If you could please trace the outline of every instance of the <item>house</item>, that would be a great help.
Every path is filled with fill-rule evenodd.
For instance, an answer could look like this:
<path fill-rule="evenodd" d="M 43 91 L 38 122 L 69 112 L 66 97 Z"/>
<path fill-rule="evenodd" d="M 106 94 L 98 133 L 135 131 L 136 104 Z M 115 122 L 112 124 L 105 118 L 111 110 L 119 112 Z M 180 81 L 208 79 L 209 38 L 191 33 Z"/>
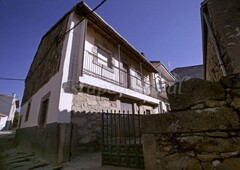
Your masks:
<path fill-rule="evenodd" d="M 12 126 L 15 114 L 16 111 L 19 106 L 19 101 L 16 96 L 16 94 L 9 95 L 5 94 L 0 94 L 0 130 L 8 130 L 12 128 Z"/>
<path fill-rule="evenodd" d="M 218 81 L 221 77 L 233 74 L 240 74 L 240 66 L 239 64 L 240 60 L 239 56 L 240 50 L 239 45 L 240 47 L 239 35 L 240 37 L 240 19 L 239 21 L 240 14 L 238 11 L 240 7 L 240 4 L 238 0 L 225 1 L 211 0 L 204 0 L 201 5 L 202 31 L 202 42 L 203 54 L 204 74 L 206 80 Z M 225 12 L 219 12 L 223 10 Z"/>
<path fill-rule="evenodd" d="M 127 111 L 132 114 L 153 114 L 167 111 L 168 107 L 168 103 L 166 97 L 165 86 L 174 82 L 174 78 L 168 70 L 156 67 L 150 62 L 97 14 L 91 13 L 91 9 L 85 4 L 82 1 L 66 14 L 43 36 L 26 78 L 21 111 L 21 118 L 17 135 L 17 139 L 31 147 L 50 161 L 55 162 L 63 162 L 69 160 L 69 157 L 84 151 L 91 151 L 99 148 L 99 144 L 101 133 L 101 111 Z"/>
<path fill-rule="evenodd" d="M 180 67 L 176 68 L 171 71 L 171 72 L 175 77 L 178 81 L 184 80 L 186 78 L 195 78 L 204 79 L 204 72 L 203 65 L 192 65 L 194 66 Z"/>

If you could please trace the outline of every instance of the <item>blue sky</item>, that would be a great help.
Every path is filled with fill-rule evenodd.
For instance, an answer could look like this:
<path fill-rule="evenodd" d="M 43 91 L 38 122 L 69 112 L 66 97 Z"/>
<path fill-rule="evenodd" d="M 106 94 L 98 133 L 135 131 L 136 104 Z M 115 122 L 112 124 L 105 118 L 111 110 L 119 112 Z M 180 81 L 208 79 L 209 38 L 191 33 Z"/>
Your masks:
<path fill-rule="evenodd" d="M 96 12 L 140 52 L 144 52 L 146 56 L 149 60 L 159 60 L 163 62 L 169 70 L 175 69 L 173 68 L 199 64 L 202 64 L 201 28 L 200 15 L 200 4 L 202 0 L 187 0 L 183 1 L 177 0 L 107 0 Z M 11 78 L 25 78 L 42 37 L 64 14 L 80 1 L 74 0 L 0 0 L 0 70 L 0 78 L 4 77 Z M 0 80 L 0 93 L 16 93 L 19 98 L 22 98 L 24 87 L 24 82 L 12 81 L 6 81 Z M 101 0 L 84 0 L 92 9 L 101 2 Z"/>

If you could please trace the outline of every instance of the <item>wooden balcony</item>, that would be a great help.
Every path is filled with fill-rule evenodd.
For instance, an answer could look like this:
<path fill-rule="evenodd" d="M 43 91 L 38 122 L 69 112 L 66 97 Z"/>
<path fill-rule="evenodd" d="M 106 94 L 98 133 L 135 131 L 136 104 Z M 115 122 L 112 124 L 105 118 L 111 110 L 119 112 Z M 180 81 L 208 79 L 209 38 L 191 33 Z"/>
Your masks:
<path fill-rule="evenodd" d="M 148 77 L 132 71 L 129 67 L 123 64 L 120 67 L 118 61 L 113 64 L 111 60 L 111 64 L 107 61 L 95 55 L 88 51 L 85 51 L 83 67 L 83 73 L 103 80 L 122 87 L 133 90 L 140 93 L 156 98 L 159 98 L 157 97 L 160 93 L 163 93 L 163 89 L 160 90 L 156 87 L 151 85 Z"/>

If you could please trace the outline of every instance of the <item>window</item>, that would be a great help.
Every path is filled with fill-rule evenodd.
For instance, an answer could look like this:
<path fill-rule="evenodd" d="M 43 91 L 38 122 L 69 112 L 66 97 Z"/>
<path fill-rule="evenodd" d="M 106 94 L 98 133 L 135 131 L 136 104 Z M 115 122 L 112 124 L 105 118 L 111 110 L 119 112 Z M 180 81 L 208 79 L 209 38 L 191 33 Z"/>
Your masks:
<path fill-rule="evenodd" d="M 31 102 L 28 103 L 26 114 L 25 117 L 25 122 L 28 121 L 30 110 L 31 106 Z"/>
<path fill-rule="evenodd" d="M 163 104 L 160 100 L 159 105 L 159 113 L 163 113 L 164 112 L 163 109 Z"/>
<path fill-rule="evenodd" d="M 140 72 L 136 71 L 136 84 L 141 87 L 142 85 L 142 76 Z"/>
<path fill-rule="evenodd" d="M 149 115 L 151 114 L 151 110 L 147 109 L 146 110 L 146 114 Z"/>
<path fill-rule="evenodd" d="M 110 53 L 103 49 L 99 47 L 97 49 L 97 53 L 98 59 L 97 61 L 98 63 L 106 66 L 112 68 L 111 60 L 111 56 Z"/>
<path fill-rule="evenodd" d="M 49 102 L 50 93 L 49 93 L 43 97 L 41 102 L 39 115 L 38 122 L 39 125 L 44 125 L 46 122 L 47 118 L 47 114 L 48 110 Z"/>
<path fill-rule="evenodd" d="M 128 112 L 131 114 L 133 114 L 133 105 L 134 104 L 130 103 L 121 102 L 121 106 L 120 106 L 122 114 L 124 111 L 125 113 Z"/>

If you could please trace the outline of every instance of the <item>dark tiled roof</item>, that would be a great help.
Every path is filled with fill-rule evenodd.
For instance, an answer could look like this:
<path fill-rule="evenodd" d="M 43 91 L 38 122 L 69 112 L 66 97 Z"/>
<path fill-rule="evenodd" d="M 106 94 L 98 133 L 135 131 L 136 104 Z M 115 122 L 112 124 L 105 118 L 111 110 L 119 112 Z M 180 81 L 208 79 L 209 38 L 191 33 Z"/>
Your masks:
<path fill-rule="evenodd" d="M 185 77 L 197 78 L 204 79 L 204 72 L 203 65 L 196 65 L 192 66 L 182 67 L 176 68 L 170 72 L 178 79 L 183 79 Z"/>

